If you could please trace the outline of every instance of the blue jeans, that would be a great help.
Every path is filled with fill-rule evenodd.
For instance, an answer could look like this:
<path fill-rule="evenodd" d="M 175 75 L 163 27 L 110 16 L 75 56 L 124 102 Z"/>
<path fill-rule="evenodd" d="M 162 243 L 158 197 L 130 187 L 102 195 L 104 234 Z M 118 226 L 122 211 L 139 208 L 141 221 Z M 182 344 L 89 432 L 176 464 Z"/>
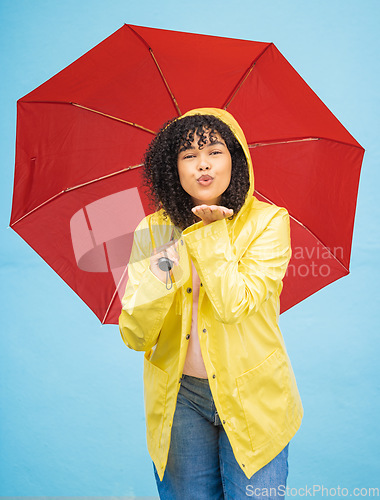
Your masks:
<path fill-rule="evenodd" d="M 169 455 L 163 481 L 159 480 L 155 466 L 154 470 L 158 490 L 161 500 L 225 500 L 284 498 L 288 469 L 288 445 L 269 463 L 248 479 L 235 459 L 232 449 L 217 412 L 207 379 L 204 379 L 183 375 L 173 422 Z"/>

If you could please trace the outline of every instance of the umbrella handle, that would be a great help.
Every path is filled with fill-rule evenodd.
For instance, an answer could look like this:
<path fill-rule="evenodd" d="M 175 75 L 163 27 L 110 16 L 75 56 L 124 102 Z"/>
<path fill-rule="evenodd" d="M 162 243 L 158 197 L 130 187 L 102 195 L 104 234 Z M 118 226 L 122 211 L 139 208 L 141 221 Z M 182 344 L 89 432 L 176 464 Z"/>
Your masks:
<path fill-rule="evenodd" d="M 173 266 L 173 261 L 166 257 L 161 257 L 158 261 L 158 265 L 161 270 L 166 272 L 166 289 L 169 290 L 172 288 L 173 283 L 170 272 Z"/>
<path fill-rule="evenodd" d="M 169 272 L 173 267 L 173 261 L 166 257 L 161 257 L 158 261 L 158 265 L 161 270 L 167 272 Z"/>

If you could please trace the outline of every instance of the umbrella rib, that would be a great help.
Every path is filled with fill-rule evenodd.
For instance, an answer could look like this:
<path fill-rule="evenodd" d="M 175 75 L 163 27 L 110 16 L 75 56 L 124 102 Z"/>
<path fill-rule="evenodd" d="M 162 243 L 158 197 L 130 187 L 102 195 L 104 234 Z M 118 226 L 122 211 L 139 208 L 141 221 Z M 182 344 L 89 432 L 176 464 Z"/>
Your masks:
<path fill-rule="evenodd" d="M 73 102 L 69 103 L 76 107 L 86 110 L 114 120 L 135 127 L 152 134 L 155 135 L 157 134 L 153 131 L 141 125 L 119 118 L 113 116 L 94 109 L 81 105 L 77 103 Z"/>
<path fill-rule="evenodd" d="M 180 117 L 182 114 L 177 101 L 169 86 L 169 85 L 162 71 L 154 54 L 152 49 L 149 46 L 149 50 L 155 64 L 167 89 L 172 99 L 178 113 Z"/>
<path fill-rule="evenodd" d="M 123 169 L 89 181 L 65 189 L 54 195 L 37 206 L 12 223 L 11 222 L 10 227 L 14 226 L 14 225 L 22 220 L 26 217 L 40 208 L 44 206 L 63 194 L 71 191 L 99 181 L 125 172 L 143 166 L 143 164 L 140 164 L 128 167 Z"/>
<path fill-rule="evenodd" d="M 126 266 L 118 283 L 113 294 L 109 304 L 102 320 L 101 319 L 102 324 L 104 324 L 108 315 L 110 309 L 114 301 L 120 287 L 120 286 L 128 268 L 128 266 Z"/>
<path fill-rule="evenodd" d="M 143 164 L 140 164 L 128 167 L 127 167 L 118 171 L 93 179 L 84 183 L 79 184 L 65 189 L 63 192 L 67 192 L 93 183 L 114 176 L 125 172 L 133 169 L 138 168 L 143 166 Z"/>
<path fill-rule="evenodd" d="M 26 101 L 20 100 L 20 102 L 23 102 L 37 104 L 59 104 L 66 105 L 68 104 L 94 113 L 119 122 L 132 126 L 145 131 L 156 136 L 156 132 L 136 123 L 125 120 L 105 113 L 73 102 L 57 101 Z"/>
<path fill-rule="evenodd" d="M 269 43 L 261 53 L 256 57 L 238 83 L 235 88 L 232 92 L 231 97 L 229 97 L 227 101 L 223 107 L 226 111 L 228 107 L 236 96 L 238 92 L 249 76 L 254 68 L 259 58 L 267 51 L 269 47 L 273 45 L 272 43 Z"/>
<path fill-rule="evenodd" d="M 177 111 L 179 116 L 183 115 L 182 114 L 177 101 L 169 85 L 159 64 L 154 54 L 152 49 L 144 38 L 138 33 L 129 25 L 127 24 L 126 26 L 142 41 L 149 51 L 152 58 L 166 88 L 172 100 Z"/>
<path fill-rule="evenodd" d="M 307 137 L 309 138 L 292 139 L 290 140 L 276 141 L 260 142 L 256 143 L 248 144 L 248 147 L 252 149 L 258 147 L 275 145 L 292 143 L 296 143 L 310 141 L 317 141 L 321 139 L 322 138 L 314 137 Z"/>
<path fill-rule="evenodd" d="M 295 221 L 295 222 L 301 226 L 312 236 L 327 250 L 331 257 L 333 257 L 338 264 L 343 267 L 344 270 L 348 273 L 349 273 L 349 269 L 331 252 L 330 248 L 323 243 L 311 230 L 300 221 L 289 213 L 289 217 Z M 255 188 L 255 192 L 261 196 L 263 198 L 273 205 L 274 205 L 274 202 L 261 193 L 256 189 Z"/>
<path fill-rule="evenodd" d="M 363 150 L 363 148 L 359 145 L 326 137 L 308 137 L 304 138 L 292 139 L 282 140 L 278 140 L 262 142 L 248 144 L 249 149 L 253 149 L 257 147 L 277 145 L 283 144 L 294 143 L 323 140 L 330 141 L 347 146 L 358 148 Z"/>

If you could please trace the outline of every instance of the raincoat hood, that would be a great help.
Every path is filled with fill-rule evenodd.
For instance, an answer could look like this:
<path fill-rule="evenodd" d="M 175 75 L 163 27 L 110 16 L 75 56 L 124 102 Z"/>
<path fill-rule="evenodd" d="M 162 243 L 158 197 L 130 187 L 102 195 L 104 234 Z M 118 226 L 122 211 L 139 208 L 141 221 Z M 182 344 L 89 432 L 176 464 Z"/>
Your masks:
<path fill-rule="evenodd" d="M 249 190 L 247 194 L 245 203 L 239 212 L 239 216 L 247 207 L 247 202 L 251 199 L 254 192 L 254 175 L 252 161 L 247 142 L 243 131 L 234 117 L 226 110 L 217 108 L 197 108 L 189 111 L 177 119 L 179 120 L 187 116 L 200 115 L 210 115 L 214 116 L 226 124 L 230 129 L 240 144 L 244 152 L 248 164 L 250 184 Z"/>

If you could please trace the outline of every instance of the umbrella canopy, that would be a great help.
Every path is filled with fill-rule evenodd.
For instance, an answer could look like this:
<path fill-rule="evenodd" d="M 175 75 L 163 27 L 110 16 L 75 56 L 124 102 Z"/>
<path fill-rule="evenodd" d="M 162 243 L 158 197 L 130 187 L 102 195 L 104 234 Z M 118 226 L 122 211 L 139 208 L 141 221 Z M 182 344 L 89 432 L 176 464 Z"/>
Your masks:
<path fill-rule="evenodd" d="M 351 246 L 358 185 L 364 150 L 334 116 L 281 54 L 273 44 L 125 25 L 116 32 L 62 71 L 18 101 L 15 178 L 12 210 L 10 226 L 45 260 L 86 303 L 103 323 L 117 323 L 127 277 L 126 270 L 135 228 L 143 217 L 153 211 L 142 189 L 141 164 L 144 151 L 158 129 L 164 122 L 193 108 L 206 107 L 224 108 L 233 114 L 246 134 L 255 171 L 255 197 L 287 208 L 291 218 L 292 255 L 281 296 L 281 311 L 286 310 L 328 284 L 349 273 Z"/>

